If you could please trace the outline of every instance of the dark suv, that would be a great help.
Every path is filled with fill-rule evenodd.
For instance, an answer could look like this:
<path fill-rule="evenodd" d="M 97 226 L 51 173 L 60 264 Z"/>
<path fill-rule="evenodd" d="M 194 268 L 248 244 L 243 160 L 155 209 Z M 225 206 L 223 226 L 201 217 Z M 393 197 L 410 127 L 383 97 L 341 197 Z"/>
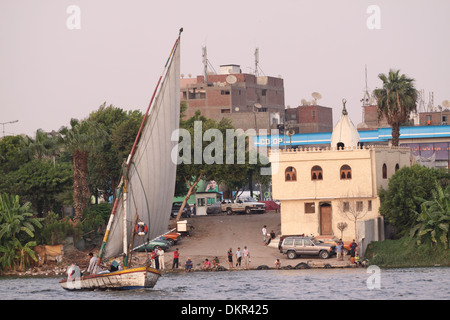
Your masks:
<path fill-rule="evenodd" d="M 180 208 L 182 204 L 182 202 L 174 202 L 172 208 L 171 212 L 171 216 L 172 218 L 176 217 Z M 181 217 L 183 218 L 187 218 L 191 217 L 192 213 L 191 209 L 188 203 L 187 202 L 185 206 L 183 209 Z"/>
<path fill-rule="evenodd" d="M 323 259 L 327 259 L 336 253 L 335 248 L 336 246 L 332 244 L 327 244 L 320 241 L 312 237 L 292 236 L 290 237 L 286 237 L 282 242 L 280 246 L 280 252 L 287 254 L 288 259 L 293 259 L 300 255 L 317 255 Z"/>

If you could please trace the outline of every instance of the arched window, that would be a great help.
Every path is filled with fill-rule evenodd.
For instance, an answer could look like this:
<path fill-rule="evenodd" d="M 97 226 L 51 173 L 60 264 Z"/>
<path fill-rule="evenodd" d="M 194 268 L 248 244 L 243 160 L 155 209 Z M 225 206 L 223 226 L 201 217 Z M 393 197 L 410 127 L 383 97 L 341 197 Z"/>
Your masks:
<path fill-rule="evenodd" d="M 319 166 L 314 166 L 311 170 L 311 179 L 314 180 L 323 180 L 323 172 L 321 167 Z"/>
<path fill-rule="evenodd" d="M 347 165 L 342 165 L 340 169 L 340 176 L 341 180 L 348 180 L 352 178 L 351 167 Z"/>
<path fill-rule="evenodd" d="M 337 145 L 337 149 L 340 150 L 344 150 L 345 146 L 343 142 L 338 142 Z"/>
<path fill-rule="evenodd" d="M 291 167 L 287 167 L 285 171 L 285 181 L 296 181 L 296 170 L 295 168 L 290 166 Z"/>
<path fill-rule="evenodd" d="M 386 164 L 383 164 L 382 169 L 382 177 L 383 179 L 387 179 L 387 168 Z"/>
<path fill-rule="evenodd" d="M 395 167 L 395 171 L 396 173 L 399 169 L 399 164 L 397 163 Z"/>

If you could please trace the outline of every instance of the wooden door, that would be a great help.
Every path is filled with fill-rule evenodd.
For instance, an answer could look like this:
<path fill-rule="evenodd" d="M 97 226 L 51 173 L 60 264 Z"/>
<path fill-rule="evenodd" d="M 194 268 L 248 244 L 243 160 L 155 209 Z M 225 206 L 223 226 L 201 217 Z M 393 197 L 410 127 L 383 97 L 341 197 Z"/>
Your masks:
<path fill-rule="evenodd" d="M 323 235 L 331 235 L 332 233 L 332 222 L 331 209 L 331 205 L 329 204 L 324 204 L 320 205 L 320 233 Z"/>

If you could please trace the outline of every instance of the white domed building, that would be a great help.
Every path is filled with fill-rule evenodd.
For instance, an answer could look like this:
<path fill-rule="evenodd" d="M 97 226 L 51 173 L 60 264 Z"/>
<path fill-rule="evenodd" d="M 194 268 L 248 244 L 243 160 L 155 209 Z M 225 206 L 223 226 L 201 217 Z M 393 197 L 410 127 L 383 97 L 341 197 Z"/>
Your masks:
<path fill-rule="evenodd" d="M 273 197 L 281 202 L 281 231 L 283 235 L 332 235 L 347 241 L 357 239 L 364 249 L 366 244 L 370 241 L 384 240 L 384 229 L 383 219 L 379 213 L 379 202 L 378 191 L 379 187 L 387 188 L 389 179 L 399 168 L 410 165 L 410 150 L 406 147 L 372 146 L 360 147 L 360 138 L 357 130 L 348 116 L 344 101 L 343 111 L 340 119 L 333 130 L 329 148 L 308 148 L 293 150 L 276 150 L 271 152 Z M 342 231 L 337 227 L 347 222 L 347 228 Z"/>

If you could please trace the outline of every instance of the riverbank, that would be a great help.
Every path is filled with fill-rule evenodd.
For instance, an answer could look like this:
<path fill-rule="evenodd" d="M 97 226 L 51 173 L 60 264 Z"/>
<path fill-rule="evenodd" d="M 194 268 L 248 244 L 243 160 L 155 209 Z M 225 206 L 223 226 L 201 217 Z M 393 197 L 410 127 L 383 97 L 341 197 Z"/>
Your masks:
<path fill-rule="evenodd" d="M 170 248 L 164 255 L 164 267 L 163 272 L 184 272 L 184 263 L 189 257 L 193 262 L 193 271 L 202 271 L 203 262 L 207 259 L 211 261 L 217 256 L 221 266 L 228 270 L 245 270 L 244 263 L 236 267 L 236 253 L 238 246 L 243 252 L 245 245 L 249 249 L 251 262 L 248 269 L 252 270 L 263 269 L 274 269 L 276 259 L 280 260 L 282 269 L 309 268 L 352 267 L 347 256 L 344 261 L 339 261 L 334 257 L 324 260 L 317 257 L 311 257 L 307 259 L 300 258 L 291 260 L 278 251 L 278 238 L 266 246 L 263 242 L 262 226 L 266 225 L 269 232 L 280 233 L 281 229 L 280 213 L 274 212 L 267 212 L 263 214 L 239 215 L 218 215 L 196 216 L 187 219 L 188 224 L 192 226 L 191 232 L 187 235 L 183 235 L 181 241 Z M 24 272 L 2 272 L 2 276 L 65 276 L 67 268 L 72 262 L 77 262 L 81 270 L 87 269 L 89 262 L 88 252 L 98 253 L 99 244 L 94 248 L 84 251 L 80 251 L 75 248 L 64 254 L 62 263 L 58 264 L 54 261 L 49 261 L 41 267 L 34 267 Z M 132 262 L 136 265 L 145 263 L 147 257 L 145 253 L 134 253 Z M 173 253 L 177 247 L 180 253 L 179 268 L 175 270 L 172 269 Z M 231 248 L 233 252 L 233 264 L 231 268 L 227 260 L 227 251 Z M 171 220 L 172 225 L 176 220 Z"/>
<path fill-rule="evenodd" d="M 324 260 L 316 257 L 289 259 L 277 249 L 278 239 L 273 240 L 267 247 L 263 242 L 262 228 L 265 224 L 269 232 L 273 231 L 277 235 L 281 233 L 281 222 L 280 213 L 274 212 L 267 212 L 263 214 L 239 215 L 218 215 L 196 216 L 186 219 L 189 225 L 193 227 L 189 235 L 183 235 L 181 241 L 170 248 L 164 255 L 164 266 L 163 273 L 184 272 L 184 263 L 189 257 L 193 262 L 193 271 L 201 271 L 205 258 L 211 261 L 217 256 L 221 266 L 227 270 L 246 270 L 243 261 L 240 266 L 236 266 L 236 253 L 238 246 L 243 252 L 244 246 L 249 249 L 251 262 L 248 269 L 253 270 L 264 269 L 275 269 L 275 262 L 278 258 L 281 263 L 280 269 L 327 268 L 346 268 L 353 267 L 347 255 L 342 262 L 333 257 Z M 450 266 L 450 250 L 425 250 L 426 246 L 416 247 L 412 241 L 388 240 L 371 244 L 366 253 L 370 264 L 382 267 L 405 267 Z M 58 264 L 54 261 L 49 261 L 41 267 L 34 267 L 24 272 L 2 272 L 1 276 L 66 276 L 67 267 L 73 262 L 77 262 L 81 270 L 87 269 L 89 262 L 89 251 L 97 254 L 100 244 L 86 251 L 80 251 L 75 248 L 69 252 L 64 253 L 62 263 Z M 146 253 L 135 253 L 133 260 L 134 265 L 144 264 L 147 259 Z M 173 252 L 177 247 L 180 253 L 179 268 L 172 270 Z M 230 266 L 227 260 L 227 252 L 231 247 L 233 254 L 233 264 Z M 215 270 L 209 270 L 206 272 L 215 272 Z M 170 223 L 174 225 L 174 219 Z M 109 268 L 105 264 L 104 269 Z"/>
<path fill-rule="evenodd" d="M 420 246 L 416 244 L 416 239 L 406 236 L 397 240 L 387 240 L 380 242 L 374 242 L 369 245 L 366 251 L 366 257 L 369 261 L 371 265 L 376 265 L 382 268 L 396 268 L 419 267 L 429 267 L 450 266 L 450 249 L 445 247 L 441 244 L 422 243 Z"/>

